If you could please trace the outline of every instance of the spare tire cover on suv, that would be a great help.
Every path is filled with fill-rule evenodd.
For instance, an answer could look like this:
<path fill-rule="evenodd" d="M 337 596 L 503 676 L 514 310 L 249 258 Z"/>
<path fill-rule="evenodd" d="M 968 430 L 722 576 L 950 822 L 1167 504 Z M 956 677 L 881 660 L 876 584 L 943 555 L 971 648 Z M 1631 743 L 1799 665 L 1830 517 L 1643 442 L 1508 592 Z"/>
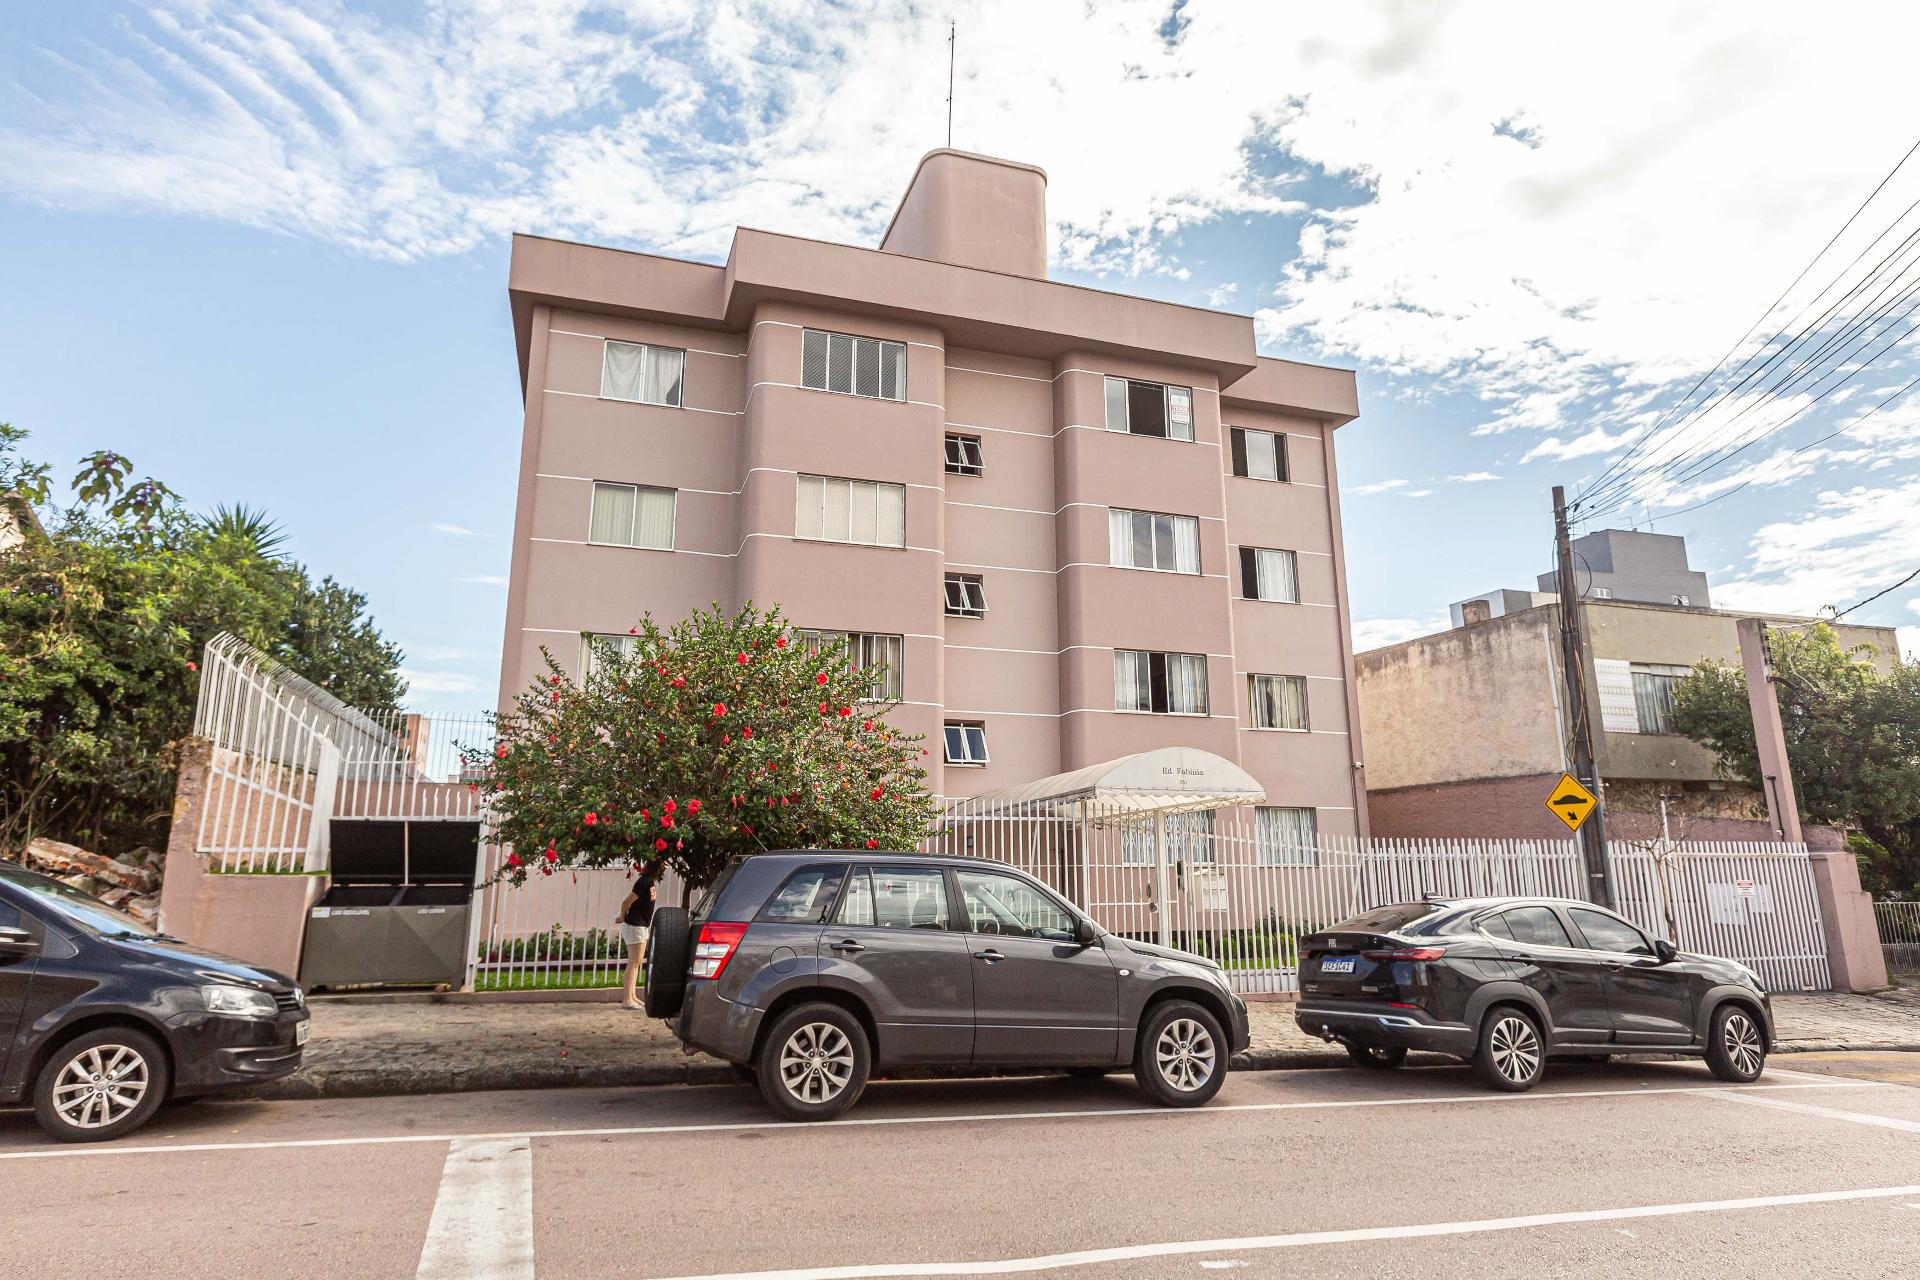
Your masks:
<path fill-rule="evenodd" d="M 682 908 L 657 908 L 652 916 L 646 953 L 645 1013 L 652 1017 L 671 1018 L 678 1014 L 683 1003 L 691 955 L 690 913 Z"/>

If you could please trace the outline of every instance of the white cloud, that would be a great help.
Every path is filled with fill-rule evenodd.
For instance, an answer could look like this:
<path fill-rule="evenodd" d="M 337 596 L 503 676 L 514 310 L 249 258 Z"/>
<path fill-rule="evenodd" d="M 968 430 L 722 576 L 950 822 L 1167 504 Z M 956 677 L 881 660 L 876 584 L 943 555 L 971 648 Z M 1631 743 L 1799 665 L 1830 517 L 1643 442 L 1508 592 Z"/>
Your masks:
<path fill-rule="evenodd" d="M 456 537 L 470 537 L 475 536 L 475 531 L 467 527 L 452 523 L 434 522 L 428 527 L 433 531 L 444 535 Z"/>
<path fill-rule="evenodd" d="M 1497 481 L 1503 478 L 1499 474 L 1486 471 L 1475 471 L 1470 473 L 1449 475 L 1447 478 L 1449 482 L 1461 484 L 1470 484 Z"/>
<path fill-rule="evenodd" d="M 504 589 L 509 585 L 507 577 L 500 575 L 476 574 L 461 575 L 457 580 L 462 583 L 494 587 Z"/>
<path fill-rule="evenodd" d="M 1367 484 L 1346 487 L 1345 493 L 1362 496 L 1378 494 L 1407 487 L 1409 482 L 1401 477 Z"/>
<path fill-rule="evenodd" d="M 1446 629 L 1449 624 L 1444 614 L 1426 618 L 1380 618 L 1360 620 L 1353 624 L 1353 649 L 1357 653 L 1391 645 Z"/>
<path fill-rule="evenodd" d="M 1526 452 L 1521 459 L 1522 464 L 1542 458 L 1565 460 L 1608 453 L 1631 442 L 1641 433 L 1633 427 L 1617 433 L 1610 433 L 1603 427 L 1597 426 L 1582 434 L 1563 441 L 1558 435 L 1548 436 Z"/>
<path fill-rule="evenodd" d="M 1209 307 L 1220 309 L 1228 308 L 1232 304 L 1239 285 L 1235 282 L 1228 282 L 1209 289 L 1207 296 L 1207 303 Z"/>
<path fill-rule="evenodd" d="M 1920 521 L 1913 516 L 1920 503 L 1920 477 L 1885 487 L 1822 491 L 1811 499 L 1808 510 L 1794 518 L 1768 523 L 1755 532 L 1744 575 L 1714 586 L 1715 601 L 1724 607 L 1807 615 L 1829 606 L 1845 607 L 1901 578 L 1920 564 Z"/>
<path fill-rule="evenodd" d="M 478 677 L 466 673 L 424 670 L 403 666 L 401 673 L 408 685 L 409 698 L 434 695 L 450 695 L 475 694 L 487 691 L 489 686 Z"/>
<path fill-rule="evenodd" d="M 1430 489 L 1407 490 L 1404 496 L 1410 499 L 1418 499 L 1433 496 L 1434 490 Z"/>

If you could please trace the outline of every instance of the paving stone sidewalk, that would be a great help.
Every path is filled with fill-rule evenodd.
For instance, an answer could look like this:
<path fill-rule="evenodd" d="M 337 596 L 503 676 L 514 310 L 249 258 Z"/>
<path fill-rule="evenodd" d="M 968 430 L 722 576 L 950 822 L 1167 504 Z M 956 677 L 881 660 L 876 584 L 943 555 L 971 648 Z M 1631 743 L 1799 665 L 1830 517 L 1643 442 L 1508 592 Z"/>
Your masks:
<path fill-rule="evenodd" d="M 260 1097 L 332 1097 L 578 1086 L 613 1086 L 724 1082 L 733 1078 L 729 1066 L 704 1055 L 685 1055 L 661 1024 L 607 1001 L 485 1003 L 447 998 L 322 999 L 314 1002 L 312 1039 L 301 1072 L 256 1091 Z M 1920 1050 L 1920 989 L 1898 989 L 1881 995 L 1788 995 L 1774 999 L 1780 1052 L 1843 1049 Z M 1307 1036 L 1294 1027 L 1291 1002 L 1257 1001 L 1250 1005 L 1252 1044 L 1235 1062 L 1236 1070 L 1339 1067 L 1347 1062 L 1344 1051 Z"/>

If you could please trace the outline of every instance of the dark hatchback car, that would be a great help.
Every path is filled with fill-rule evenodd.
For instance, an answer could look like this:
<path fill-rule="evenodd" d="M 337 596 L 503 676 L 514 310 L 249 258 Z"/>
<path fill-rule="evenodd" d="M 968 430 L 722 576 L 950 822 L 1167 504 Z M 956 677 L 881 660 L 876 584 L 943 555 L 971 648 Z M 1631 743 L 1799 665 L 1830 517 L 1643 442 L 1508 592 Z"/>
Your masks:
<path fill-rule="evenodd" d="M 1147 1095 L 1167 1106 L 1198 1106 L 1219 1091 L 1231 1056 L 1249 1041 L 1246 1008 L 1219 967 L 1202 957 L 1109 934 L 1031 877 L 989 860 L 905 854 L 783 851 L 732 860 L 693 912 L 661 908 L 652 921 L 646 995 L 647 1012 L 670 1020 L 681 1042 L 736 1064 L 780 1115 L 799 1120 L 827 1119 L 853 1105 L 871 1075 L 924 1068 L 1061 1069 L 1092 1076 L 1128 1066 Z"/>
<path fill-rule="evenodd" d="M 61 1140 L 79 1142 L 117 1138 L 145 1124 L 162 1103 L 276 1078 L 298 1069 L 309 1026 L 304 996 L 297 984 L 280 974 L 202 950 L 157 932 L 56 880 L 0 862 L 0 1106 L 30 1102 L 42 1127 Z"/>
<path fill-rule="evenodd" d="M 1297 1023 L 1305 1032 L 1343 1043 L 1356 1061 L 1371 1067 L 1398 1067 L 1410 1049 L 1435 1051 L 1469 1060 L 1488 1086 L 1506 1091 L 1524 1091 L 1538 1082 L 1548 1057 L 1603 1059 L 1615 1053 L 1654 1052 L 1702 1056 L 1719 1079 L 1746 1083 L 1759 1077 L 1774 1034 L 1769 997 L 1751 971 L 1730 960 L 1681 953 L 1608 910 L 1583 902 L 1528 897 L 1425 901 L 1381 907 L 1301 940 Z"/>

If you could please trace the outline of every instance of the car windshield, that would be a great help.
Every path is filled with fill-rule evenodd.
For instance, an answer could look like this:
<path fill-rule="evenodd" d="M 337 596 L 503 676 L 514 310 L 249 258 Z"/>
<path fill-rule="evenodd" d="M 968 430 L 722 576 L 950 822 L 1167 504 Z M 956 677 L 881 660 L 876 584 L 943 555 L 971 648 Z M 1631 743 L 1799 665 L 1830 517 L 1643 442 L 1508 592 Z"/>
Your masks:
<path fill-rule="evenodd" d="M 98 900 L 56 880 L 36 875 L 10 875 L 5 876 L 7 882 L 33 895 L 35 904 L 52 911 L 65 920 L 99 935 L 154 938 L 162 936 L 131 916 L 107 906 Z"/>

